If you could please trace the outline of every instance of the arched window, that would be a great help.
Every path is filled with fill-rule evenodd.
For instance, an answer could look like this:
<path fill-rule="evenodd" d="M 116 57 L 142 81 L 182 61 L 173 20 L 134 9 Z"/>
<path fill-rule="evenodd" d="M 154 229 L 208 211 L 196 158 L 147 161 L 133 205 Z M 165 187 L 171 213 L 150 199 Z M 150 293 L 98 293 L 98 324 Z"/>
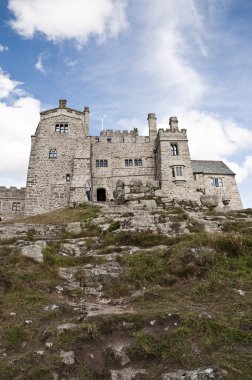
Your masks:
<path fill-rule="evenodd" d="M 178 145 L 173 143 L 171 145 L 171 155 L 173 156 L 177 156 L 178 154 Z"/>
<path fill-rule="evenodd" d="M 71 177 L 70 178 L 70 174 L 66 174 L 66 181 L 69 182 Z"/>
<path fill-rule="evenodd" d="M 50 149 L 49 152 L 49 158 L 52 158 L 53 159 L 57 158 L 57 150 L 55 149 Z"/>

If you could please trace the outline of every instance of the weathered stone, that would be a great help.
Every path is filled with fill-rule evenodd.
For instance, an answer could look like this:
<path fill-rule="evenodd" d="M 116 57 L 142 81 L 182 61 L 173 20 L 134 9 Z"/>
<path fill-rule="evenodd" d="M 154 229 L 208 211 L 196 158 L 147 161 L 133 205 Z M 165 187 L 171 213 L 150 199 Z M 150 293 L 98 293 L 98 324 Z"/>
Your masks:
<path fill-rule="evenodd" d="M 67 225 L 66 230 L 68 232 L 76 235 L 81 233 L 81 223 L 79 222 L 72 222 Z"/>
<path fill-rule="evenodd" d="M 67 352 L 62 350 L 60 354 L 61 360 L 63 363 L 67 365 L 71 365 L 75 363 L 75 356 L 73 351 L 67 351 Z"/>
<path fill-rule="evenodd" d="M 212 368 L 208 367 L 210 368 L 199 368 L 195 370 L 191 371 L 178 370 L 178 371 L 170 373 L 166 373 L 161 375 L 161 380 L 217 380 L 224 379 L 226 372 L 218 369 Z"/>
<path fill-rule="evenodd" d="M 111 376 L 111 380 L 133 380 L 137 378 L 140 374 L 142 379 L 144 375 L 145 377 L 146 375 L 146 380 L 148 379 L 147 375 L 148 375 L 147 371 L 144 369 L 138 369 L 138 370 L 131 368 L 124 368 L 126 369 L 116 370 L 111 370 L 110 372 Z"/>
<path fill-rule="evenodd" d="M 66 243 L 62 245 L 60 249 L 60 254 L 74 256 L 79 257 L 81 253 L 81 250 L 79 246 L 75 244 Z"/>
<path fill-rule="evenodd" d="M 107 348 L 106 348 L 105 352 L 105 356 L 108 362 L 116 363 L 120 365 L 120 366 L 124 366 L 128 364 L 130 361 L 130 360 L 127 354 L 127 347 L 122 345 L 114 345 Z"/>
<path fill-rule="evenodd" d="M 46 246 L 46 242 L 42 241 L 38 241 L 34 244 L 25 246 L 21 248 L 21 255 L 32 258 L 34 260 L 38 262 L 43 262 L 43 255 L 42 251 Z"/>
<path fill-rule="evenodd" d="M 200 200 L 202 204 L 202 205 L 210 209 L 212 209 L 218 206 L 219 201 L 219 197 L 216 195 L 202 195 L 200 196 Z"/>

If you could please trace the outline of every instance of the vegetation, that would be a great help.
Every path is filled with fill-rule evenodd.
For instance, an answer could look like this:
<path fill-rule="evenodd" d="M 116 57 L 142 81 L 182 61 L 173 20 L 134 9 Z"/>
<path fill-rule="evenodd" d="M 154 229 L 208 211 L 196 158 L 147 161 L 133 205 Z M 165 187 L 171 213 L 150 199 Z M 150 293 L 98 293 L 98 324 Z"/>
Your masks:
<path fill-rule="evenodd" d="M 170 237 L 149 231 L 137 232 L 122 231 L 119 223 L 112 220 L 107 232 L 102 233 L 99 227 L 91 223 L 89 219 L 98 214 L 95 208 L 84 208 L 63 211 L 59 222 L 64 224 L 70 221 L 85 221 L 85 226 L 79 236 L 65 233 L 47 244 L 43 252 L 44 262 L 40 263 L 20 255 L 20 246 L 33 242 L 36 238 L 35 230 L 30 229 L 22 242 L 15 239 L 1 240 L 0 251 L 1 266 L 0 271 L 0 379 L 53 379 L 53 374 L 58 373 L 60 378 L 99 379 L 109 379 L 108 369 L 122 367 L 119 360 L 106 359 L 105 353 L 108 347 L 115 347 L 125 342 L 132 367 L 148 369 L 149 379 L 159 379 L 161 373 L 174 371 L 179 368 L 187 370 L 209 365 L 227 370 L 227 380 L 252 380 L 251 348 L 252 344 L 252 259 L 251 212 L 233 213 L 222 219 L 223 233 L 208 234 L 200 223 L 184 216 L 184 211 L 179 208 L 173 214 L 186 224 L 192 233 Z M 83 268 L 99 268 L 99 263 L 111 265 L 113 257 L 121 267 L 120 277 L 106 277 L 102 270 L 96 281 L 91 281 Z M 100 298 L 106 301 L 105 306 L 122 308 L 123 312 L 118 314 L 86 315 L 86 304 L 98 303 L 91 309 L 93 314 L 97 312 Z M 64 244 L 73 244 L 75 238 L 78 247 L 82 247 L 80 255 L 75 256 L 61 252 Z M 61 351 L 74 351 L 75 365 L 64 364 L 60 356 Z M 59 276 L 59 268 L 74 269 L 72 283 Z M 59 333 L 56 327 L 66 323 L 74 323 L 76 328 Z M 84 292 L 83 286 L 101 291 L 103 295 L 98 298 Z M 74 281 L 81 286 L 74 288 Z M 38 221 L 43 216 L 33 217 Z M 212 213 L 210 217 L 221 217 Z M 167 214 L 159 214 L 165 219 Z M 52 221 L 54 216 L 46 216 Z"/>

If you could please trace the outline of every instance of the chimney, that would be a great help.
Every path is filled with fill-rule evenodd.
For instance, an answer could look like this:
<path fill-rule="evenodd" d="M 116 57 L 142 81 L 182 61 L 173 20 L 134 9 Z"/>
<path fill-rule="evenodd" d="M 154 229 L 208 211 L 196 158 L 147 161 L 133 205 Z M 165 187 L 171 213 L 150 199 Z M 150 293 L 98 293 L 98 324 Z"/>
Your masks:
<path fill-rule="evenodd" d="M 147 121 L 148 119 L 149 133 L 150 138 L 156 138 L 157 131 L 156 118 L 157 120 L 156 115 L 155 113 L 149 113 L 148 116 Z"/>
<path fill-rule="evenodd" d="M 59 108 L 66 108 L 67 100 L 65 99 L 60 99 L 59 102 Z"/>
<path fill-rule="evenodd" d="M 170 129 L 174 131 L 178 130 L 178 121 L 177 117 L 173 116 L 171 117 L 170 117 L 169 121 Z"/>
<path fill-rule="evenodd" d="M 84 128 L 87 135 L 89 134 L 89 116 L 90 110 L 89 112 L 89 107 L 84 107 Z"/>

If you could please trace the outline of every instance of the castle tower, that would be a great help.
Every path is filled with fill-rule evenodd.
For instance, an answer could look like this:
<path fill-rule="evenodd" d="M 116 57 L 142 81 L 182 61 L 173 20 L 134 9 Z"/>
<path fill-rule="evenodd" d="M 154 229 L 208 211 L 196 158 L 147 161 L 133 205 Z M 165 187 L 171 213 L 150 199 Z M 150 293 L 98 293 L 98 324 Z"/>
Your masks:
<path fill-rule="evenodd" d="M 83 112 L 71 109 L 66 106 L 67 102 L 65 99 L 61 99 L 57 108 L 42 112 L 39 124 L 32 140 L 27 179 L 25 213 L 28 215 L 46 212 L 55 209 L 64 207 L 74 202 L 79 203 L 86 201 L 85 184 L 86 180 L 90 178 L 89 165 L 90 167 L 90 159 L 89 122 L 88 118 L 89 114 L 89 110 L 86 106 Z"/>
<path fill-rule="evenodd" d="M 168 196 L 172 198 L 177 198 L 187 199 L 194 190 L 194 182 L 190 154 L 188 144 L 186 129 L 179 130 L 177 117 L 174 116 L 170 117 L 169 124 L 170 128 L 165 130 L 161 129 L 158 132 L 155 151 L 156 157 L 156 177 L 161 186 L 161 189 L 166 191 Z"/>

